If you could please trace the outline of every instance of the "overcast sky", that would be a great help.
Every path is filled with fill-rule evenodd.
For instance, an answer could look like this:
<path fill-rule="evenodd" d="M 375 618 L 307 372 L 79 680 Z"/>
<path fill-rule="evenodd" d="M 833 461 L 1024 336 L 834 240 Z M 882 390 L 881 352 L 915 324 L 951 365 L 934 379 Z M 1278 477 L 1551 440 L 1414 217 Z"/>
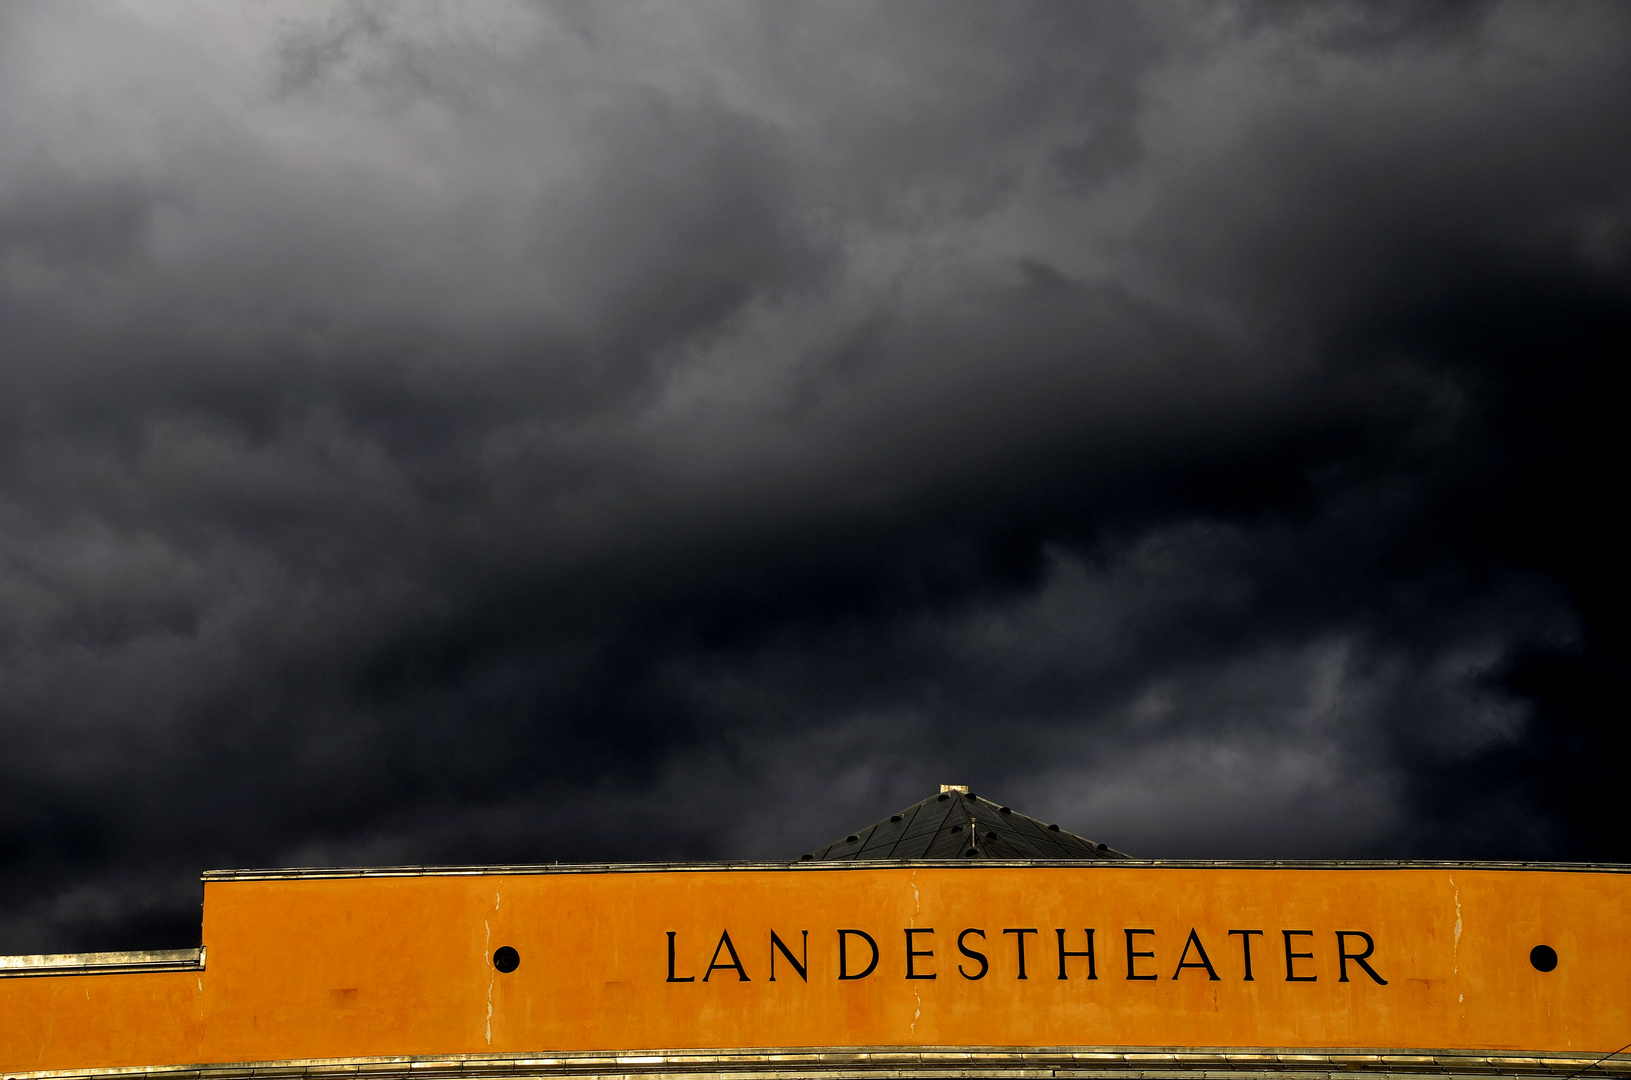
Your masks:
<path fill-rule="evenodd" d="M 1630 695 L 1624 468 L 1631 306 L 1631 7 L 1623 4 L 604 4 L 28 0 L 0 4 L 0 952 L 196 944 L 200 870 L 240 866 L 792 858 L 954 782 L 1139 856 L 1631 859 L 1623 800 Z"/>

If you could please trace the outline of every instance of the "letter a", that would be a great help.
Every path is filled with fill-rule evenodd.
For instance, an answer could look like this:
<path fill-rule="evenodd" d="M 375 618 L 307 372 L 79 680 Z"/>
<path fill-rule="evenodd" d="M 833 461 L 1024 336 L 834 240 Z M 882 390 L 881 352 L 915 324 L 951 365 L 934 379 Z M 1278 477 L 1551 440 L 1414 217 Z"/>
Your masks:
<path fill-rule="evenodd" d="M 1210 981 L 1219 981 L 1219 977 L 1216 973 L 1199 938 L 1196 930 L 1192 927 L 1178 965 L 1172 978 L 1176 980 L 1185 968 L 1204 968 L 1208 975 Z M 1189 962 L 1188 957 L 1192 947 L 1197 953 L 1200 959 L 1195 962 Z"/>
<path fill-rule="evenodd" d="M 747 975 L 727 931 L 723 932 L 712 959 L 702 981 L 708 982 L 714 970 L 728 970 L 733 969 L 737 971 L 740 982 L 751 981 Z M 724 965 L 717 962 L 721 949 L 728 951 L 732 962 Z"/>

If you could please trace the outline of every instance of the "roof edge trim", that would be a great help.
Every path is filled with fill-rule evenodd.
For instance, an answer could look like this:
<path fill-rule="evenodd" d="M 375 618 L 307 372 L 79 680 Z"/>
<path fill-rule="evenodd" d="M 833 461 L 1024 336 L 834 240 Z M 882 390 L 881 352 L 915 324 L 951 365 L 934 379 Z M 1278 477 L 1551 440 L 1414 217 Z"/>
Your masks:
<path fill-rule="evenodd" d="M 201 946 L 187 949 L 52 954 L 0 955 L 0 978 L 143 973 L 205 970 L 205 949 Z"/>
<path fill-rule="evenodd" d="M 631 1077 L 685 1072 L 785 1078 L 791 1073 L 817 1077 L 967 1077 L 969 1068 L 992 1074 L 1129 1077 L 1216 1077 L 1224 1071 L 1240 1078 L 1351 1072 L 1391 1075 L 1563 1075 L 1624 1076 L 1631 1072 L 1631 1058 L 1571 1051 L 1292 1047 L 1022 1046 L 906 1046 L 793 1047 L 746 1050 L 712 1049 L 670 1049 L 575 1052 L 496 1053 L 305 1059 L 135 1067 L 118 1067 L 7 1073 L 8 1080 L 73 1080 L 77 1078 L 150 1077 L 154 1080 L 252 1080 L 272 1070 L 285 1077 L 326 1077 L 363 1070 L 372 1078 L 405 1078 L 419 1076 L 528 1076 Z"/>
<path fill-rule="evenodd" d="M 205 882 L 383 877 L 540 875 L 687 872 L 776 871 L 805 873 L 889 869 L 954 869 L 968 872 L 994 868 L 1026 868 L 1043 869 L 1088 868 L 1108 872 L 1131 869 L 1202 869 L 1435 870 L 1476 870 L 1631 873 L 1631 863 L 1584 863 L 1525 861 L 1450 860 L 1172 860 L 1127 858 L 1108 860 L 1068 860 L 1062 859 L 996 860 L 946 859 L 761 862 L 744 861 L 430 866 L 273 868 L 204 871 L 200 879 Z"/>

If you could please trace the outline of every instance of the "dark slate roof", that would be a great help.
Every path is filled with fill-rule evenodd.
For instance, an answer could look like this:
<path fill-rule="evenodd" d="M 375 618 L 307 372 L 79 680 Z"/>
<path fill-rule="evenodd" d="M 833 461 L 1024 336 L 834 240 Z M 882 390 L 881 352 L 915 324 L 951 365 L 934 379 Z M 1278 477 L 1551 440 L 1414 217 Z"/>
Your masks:
<path fill-rule="evenodd" d="M 950 785 L 945 790 L 827 846 L 801 856 L 801 861 L 928 859 L 1124 859 L 1129 855 L 1061 829 Z"/>

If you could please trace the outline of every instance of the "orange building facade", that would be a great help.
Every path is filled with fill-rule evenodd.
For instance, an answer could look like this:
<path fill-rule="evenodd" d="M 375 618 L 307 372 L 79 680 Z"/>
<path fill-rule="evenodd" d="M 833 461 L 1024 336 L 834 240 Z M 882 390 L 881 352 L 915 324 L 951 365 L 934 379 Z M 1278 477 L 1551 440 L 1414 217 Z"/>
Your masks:
<path fill-rule="evenodd" d="M 69 1075 L 564 1074 L 1076 1075 L 1338 1072 L 1622 1073 L 1615 1050 L 1631 1038 L 1630 878 L 1624 868 L 1485 864 L 1204 864 L 1129 860 L 1096 863 L 939 861 L 208 873 L 204 880 L 203 948 L 174 953 L 0 959 L 0 1074 Z"/>

